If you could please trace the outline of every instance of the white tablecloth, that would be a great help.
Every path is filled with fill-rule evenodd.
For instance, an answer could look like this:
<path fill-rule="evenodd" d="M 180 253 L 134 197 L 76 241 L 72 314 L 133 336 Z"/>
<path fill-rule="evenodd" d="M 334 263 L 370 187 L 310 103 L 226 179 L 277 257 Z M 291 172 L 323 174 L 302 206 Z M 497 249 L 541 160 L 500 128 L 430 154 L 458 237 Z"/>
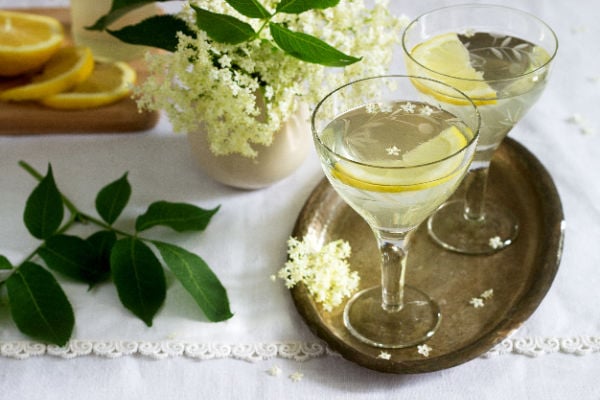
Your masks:
<path fill-rule="evenodd" d="M 304 201 L 322 176 L 314 151 L 294 175 L 264 190 L 240 191 L 214 183 L 199 170 L 190 156 L 185 136 L 174 134 L 165 118 L 151 131 L 130 134 L 0 137 L 0 252 L 16 263 L 38 244 L 29 236 L 22 223 L 23 204 L 36 182 L 16 164 L 24 159 L 43 172 L 51 162 L 59 188 L 85 210 L 92 212 L 95 193 L 103 186 L 128 171 L 133 193 L 125 218 L 125 225 L 155 200 L 185 201 L 207 208 L 222 206 L 204 234 L 160 234 L 201 255 L 226 285 L 235 317 L 225 323 L 209 324 L 179 284 L 169 277 L 167 300 L 150 329 L 120 306 L 113 285 L 102 284 L 88 292 L 85 286 L 60 279 L 75 308 L 76 326 L 69 350 L 29 343 L 23 350 L 14 343 L 27 339 L 16 330 L 5 304 L 0 304 L 0 388 L 1 399 L 86 399 L 309 398 L 366 398 L 527 399 L 600 399 L 600 314 L 598 310 L 600 217 L 598 172 L 600 168 L 599 68 L 600 4 L 593 0 L 562 2 L 534 0 L 502 2 L 537 14 L 555 29 L 561 43 L 551 82 L 537 104 L 511 134 L 537 156 L 548 169 L 559 190 L 567 222 L 563 259 L 554 284 L 537 311 L 514 336 L 490 353 L 457 367 L 427 374 L 402 376 L 378 373 L 349 362 L 331 352 L 307 329 L 281 282 L 273 283 L 269 277 L 285 263 L 287 241 Z M 393 11 L 413 17 L 424 11 L 453 2 L 435 0 L 416 2 L 393 1 Z M 65 6 L 65 1 L 22 1 L 0 0 L 0 8 L 34 5 Z"/>

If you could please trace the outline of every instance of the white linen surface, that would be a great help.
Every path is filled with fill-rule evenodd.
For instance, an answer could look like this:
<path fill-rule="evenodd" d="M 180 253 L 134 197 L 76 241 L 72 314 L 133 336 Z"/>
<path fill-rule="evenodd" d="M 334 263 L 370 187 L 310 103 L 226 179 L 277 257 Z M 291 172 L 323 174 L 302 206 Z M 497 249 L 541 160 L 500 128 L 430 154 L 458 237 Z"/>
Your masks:
<path fill-rule="evenodd" d="M 563 259 L 554 284 L 539 308 L 514 337 L 571 339 L 585 335 L 596 339 L 596 346 L 582 356 L 559 351 L 534 357 L 514 353 L 478 359 L 454 368 L 427 374 L 403 376 L 375 373 L 329 353 L 304 362 L 277 357 L 252 363 L 230 357 L 208 361 L 176 356 L 157 360 L 137 354 L 113 359 L 91 355 L 69 359 L 48 355 L 24 359 L 0 358 L 0 391 L 2 399 L 86 399 L 235 398 L 369 398 L 524 399 L 600 399 L 600 387 L 596 381 L 600 371 L 600 315 L 598 311 L 600 215 L 600 186 L 598 182 L 600 134 L 599 101 L 600 88 L 599 3 L 593 0 L 554 2 L 544 0 L 502 2 L 534 13 L 553 26 L 561 42 L 551 82 L 539 101 L 511 134 L 540 159 L 556 182 L 562 201 L 567 222 Z M 87 287 L 60 279 L 76 310 L 75 340 L 174 341 L 234 344 L 318 342 L 298 315 L 284 286 L 269 279 L 285 263 L 287 239 L 304 202 L 322 176 L 314 151 L 296 174 L 264 190 L 240 191 L 217 184 L 204 175 L 191 158 L 185 136 L 173 134 L 169 122 L 164 118 L 149 132 L 125 134 L 0 137 L 0 253 L 16 263 L 37 245 L 22 224 L 23 204 L 36 183 L 16 162 L 26 160 L 43 173 L 50 162 L 60 189 L 80 207 L 92 213 L 94 197 L 100 188 L 128 171 L 133 193 L 122 223 L 125 228 L 155 200 L 184 201 L 208 208 L 222 206 L 204 234 L 175 234 L 162 230 L 155 233 L 203 256 L 227 288 L 235 316 L 225 323 L 209 324 L 179 283 L 169 275 L 167 299 L 150 329 L 121 307 L 112 284 L 102 284 L 88 292 Z M 392 10 L 412 17 L 430 9 L 455 2 L 436 0 L 409 2 L 392 0 Z M 27 339 L 16 330 L 5 305 L 0 306 L 0 342 Z M 57 0 L 20 1 L 0 0 L 0 8 L 42 5 L 63 6 L 68 4 Z M 279 377 L 267 372 L 276 365 L 282 370 Z M 296 383 L 289 377 L 298 371 L 304 377 Z M 577 114 L 584 123 L 568 122 Z M 393 72 L 405 71 L 398 62 Z"/>

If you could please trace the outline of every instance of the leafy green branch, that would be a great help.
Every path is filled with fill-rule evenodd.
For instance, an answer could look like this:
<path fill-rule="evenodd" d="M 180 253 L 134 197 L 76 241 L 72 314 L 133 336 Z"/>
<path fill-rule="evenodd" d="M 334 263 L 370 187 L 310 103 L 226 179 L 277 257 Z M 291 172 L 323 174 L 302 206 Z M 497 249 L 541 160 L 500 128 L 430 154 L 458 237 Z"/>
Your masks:
<path fill-rule="evenodd" d="M 262 30 L 268 27 L 275 46 L 290 55 L 303 61 L 331 67 L 344 67 L 360 61 L 362 59 L 345 54 L 314 36 L 288 29 L 284 23 L 271 22 L 277 14 L 300 14 L 310 10 L 331 8 L 338 4 L 340 0 L 281 0 L 272 12 L 256 0 L 224 0 L 238 13 L 248 18 L 260 20 L 260 27 L 256 32 L 250 24 L 230 15 L 211 12 L 192 4 L 191 6 L 195 13 L 196 27 L 206 32 L 210 39 L 220 43 L 237 44 L 258 39 Z M 194 30 L 189 27 L 185 21 L 174 15 L 159 15 L 148 18 L 136 24 L 113 30 L 108 29 L 109 25 L 134 9 L 155 2 L 155 0 L 113 0 L 110 10 L 107 14 L 101 17 L 87 29 L 96 30 L 106 30 L 111 34 L 124 42 L 161 48 L 172 52 L 176 51 L 178 42 L 178 31 L 192 37 L 196 36 Z"/>
<path fill-rule="evenodd" d="M 145 212 L 136 218 L 134 232 L 130 233 L 117 229 L 113 225 L 129 202 L 131 187 L 126 174 L 102 188 L 96 196 L 95 205 L 99 218 L 83 212 L 58 190 L 50 164 L 45 177 L 25 162 L 20 162 L 21 166 L 39 181 L 27 200 L 23 217 L 25 226 L 32 236 L 43 242 L 18 265 L 13 266 L 5 256 L 0 255 L 0 269 L 8 274 L 5 284 L 11 315 L 19 330 L 27 335 L 62 346 L 71 338 L 75 320 L 73 309 L 66 295 L 50 270 L 90 286 L 113 278 L 121 304 L 149 326 L 166 298 L 166 285 L 163 262 L 193 298 L 211 322 L 223 321 L 232 317 L 226 290 L 217 277 L 202 258 L 178 246 L 164 242 L 144 238 L 139 234 L 157 226 L 168 227 L 178 232 L 204 231 L 219 207 L 208 210 L 190 204 L 159 201 L 151 204 Z M 77 223 L 91 223 L 100 229 L 86 238 L 65 233 Z M 48 270 L 35 260 L 41 258 Z M 65 208 L 70 212 L 65 223 Z M 161 262 L 152 247 L 160 254 Z"/>

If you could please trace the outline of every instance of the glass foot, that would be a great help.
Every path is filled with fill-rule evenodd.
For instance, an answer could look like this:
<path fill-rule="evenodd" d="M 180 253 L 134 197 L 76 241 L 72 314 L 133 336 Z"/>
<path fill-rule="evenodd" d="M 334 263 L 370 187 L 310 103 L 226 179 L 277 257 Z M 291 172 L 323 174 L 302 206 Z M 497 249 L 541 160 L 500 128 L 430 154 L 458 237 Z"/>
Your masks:
<path fill-rule="evenodd" d="M 404 286 L 404 307 L 398 311 L 385 311 L 382 307 L 382 288 L 378 286 L 364 290 L 358 293 L 348 302 L 344 311 L 344 324 L 354 337 L 370 345 L 382 348 L 402 348 L 417 345 L 431 338 L 439 326 L 441 318 L 439 306 L 424 293 L 409 286 Z"/>
<path fill-rule="evenodd" d="M 428 220 L 428 230 L 431 237 L 440 245 L 446 249 L 463 254 L 490 254 L 505 248 L 514 242 L 518 234 L 518 222 L 515 216 L 506 208 L 490 203 L 485 204 L 485 218 L 481 221 L 469 220 L 464 217 L 464 201 L 457 200 L 446 203 L 439 208 Z"/>

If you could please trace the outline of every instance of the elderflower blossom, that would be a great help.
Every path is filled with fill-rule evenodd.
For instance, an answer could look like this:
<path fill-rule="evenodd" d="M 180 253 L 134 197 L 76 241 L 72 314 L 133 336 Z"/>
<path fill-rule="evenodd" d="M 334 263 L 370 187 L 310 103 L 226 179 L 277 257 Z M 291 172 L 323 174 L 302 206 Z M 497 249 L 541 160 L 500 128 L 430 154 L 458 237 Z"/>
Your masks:
<path fill-rule="evenodd" d="M 405 17 L 394 17 L 387 9 L 388 0 L 376 0 L 372 8 L 367 8 L 362 0 L 341 0 L 337 6 L 321 10 L 312 10 L 299 14 L 276 14 L 271 22 L 284 23 L 289 29 L 315 36 L 346 54 L 362 57 L 361 61 L 343 68 L 330 68 L 297 60 L 272 45 L 269 29 L 261 29 L 259 37 L 254 40 L 234 45 L 210 41 L 205 32 L 195 27 L 193 10 L 189 5 L 183 7 L 180 16 L 189 22 L 190 28 L 197 31 L 196 39 L 180 33 L 178 48 L 174 53 L 147 53 L 146 60 L 150 76 L 136 88 L 138 104 L 142 109 L 163 110 L 171 122 L 175 131 L 192 133 L 198 130 L 200 120 L 208 134 L 211 151 L 217 155 L 237 153 L 247 157 L 255 157 L 257 153 L 252 144 L 269 146 L 282 123 L 296 111 L 299 101 L 309 104 L 315 104 L 330 91 L 348 81 L 362 77 L 384 74 L 391 63 L 393 45 L 399 42 L 400 34 L 407 21 Z M 209 11 L 231 15 L 252 25 L 255 31 L 259 31 L 261 20 L 247 18 L 234 11 L 225 1 L 195 0 L 194 4 Z M 280 0 L 265 0 L 260 3 L 269 10 L 273 11 Z"/>
<path fill-rule="evenodd" d="M 305 236 L 302 241 L 292 237 L 288 241 L 288 251 L 289 259 L 283 268 L 278 272 L 278 277 L 284 280 L 287 288 L 292 288 L 300 282 L 304 283 L 310 294 L 316 302 L 321 303 L 326 311 L 330 311 L 335 307 L 341 304 L 344 298 L 352 295 L 358 287 L 360 277 L 356 271 L 350 271 L 349 264 L 346 259 L 350 256 L 351 250 L 350 245 L 342 240 L 333 241 L 321 246 L 309 237 Z"/>

